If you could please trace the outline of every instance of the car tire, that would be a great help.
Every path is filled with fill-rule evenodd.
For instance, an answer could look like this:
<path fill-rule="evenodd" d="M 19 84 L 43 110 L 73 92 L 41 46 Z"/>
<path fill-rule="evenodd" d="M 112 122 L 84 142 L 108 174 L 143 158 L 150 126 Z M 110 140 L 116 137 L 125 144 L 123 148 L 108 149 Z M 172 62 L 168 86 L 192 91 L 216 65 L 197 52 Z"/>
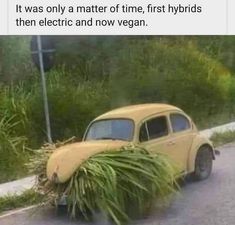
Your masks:
<path fill-rule="evenodd" d="M 195 161 L 195 170 L 193 174 L 193 178 L 198 181 L 206 179 L 210 176 L 212 170 L 213 158 L 212 152 L 210 147 L 206 146 L 203 146 L 198 150 Z"/>

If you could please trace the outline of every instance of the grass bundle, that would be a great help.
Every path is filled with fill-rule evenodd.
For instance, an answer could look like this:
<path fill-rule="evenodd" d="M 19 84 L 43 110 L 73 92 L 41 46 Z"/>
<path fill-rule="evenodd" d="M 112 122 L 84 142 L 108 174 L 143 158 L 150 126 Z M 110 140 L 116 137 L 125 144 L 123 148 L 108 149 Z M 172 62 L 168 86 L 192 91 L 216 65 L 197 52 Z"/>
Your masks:
<path fill-rule="evenodd" d="M 141 147 L 130 145 L 121 148 L 116 151 L 110 151 L 97 154 L 91 157 L 80 166 L 68 182 L 61 184 L 56 184 L 47 180 L 45 174 L 45 162 L 49 155 L 47 150 L 39 153 L 43 158 L 32 161 L 34 167 L 39 176 L 39 187 L 52 199 L 58 199 L 63 196 L 67 196 L 68 210 L 71 216 L 75 217 L 78 212 L 82 213 L 88 220 L 93 212 L 98 210 L 111 219 L 118 225 L 124 224 L 128 221 L 132 213 L 141 214 L 148 210 L 153 202 L 159 197 L 164 197 L 176 190 L 177 184 L 175 178 L 176 170 L 165 156 L 160 154 L 151 154 Z M 39 163 L 40 166 L 34 165 Z"/>

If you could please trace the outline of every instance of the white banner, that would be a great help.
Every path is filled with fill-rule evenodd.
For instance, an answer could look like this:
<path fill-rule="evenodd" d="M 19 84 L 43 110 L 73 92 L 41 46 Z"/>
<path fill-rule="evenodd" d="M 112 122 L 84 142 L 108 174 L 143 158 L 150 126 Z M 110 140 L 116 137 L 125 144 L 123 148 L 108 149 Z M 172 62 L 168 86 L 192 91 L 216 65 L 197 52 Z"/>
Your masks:
<path fill-rule="evenodd" d="M 205 35 L 235 35 L 235 0 L 136 0 L 108 0 L 104 1 L 100 0 L 38 0 L 34 1 L 30 0 L 1 0 L 0 7 L 0 34 L 19 35 L 116 35 Z"/>

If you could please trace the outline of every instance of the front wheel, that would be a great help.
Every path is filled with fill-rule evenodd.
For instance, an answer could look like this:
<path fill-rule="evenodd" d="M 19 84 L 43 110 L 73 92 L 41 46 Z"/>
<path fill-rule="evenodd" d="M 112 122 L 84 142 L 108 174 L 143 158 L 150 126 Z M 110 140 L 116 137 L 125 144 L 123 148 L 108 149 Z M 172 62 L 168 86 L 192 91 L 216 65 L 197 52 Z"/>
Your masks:
<path fill-rule="evenodd" d="M 205 146 L 199 149 L 196 156 L 195 165 L 195 170 L 193 174 L 193 177 L 197 180 L 203 180 L 209 177 L 211 173 L 212 170 L 213 158 L 212 152 L 210 148 L 211 147 Z"/>

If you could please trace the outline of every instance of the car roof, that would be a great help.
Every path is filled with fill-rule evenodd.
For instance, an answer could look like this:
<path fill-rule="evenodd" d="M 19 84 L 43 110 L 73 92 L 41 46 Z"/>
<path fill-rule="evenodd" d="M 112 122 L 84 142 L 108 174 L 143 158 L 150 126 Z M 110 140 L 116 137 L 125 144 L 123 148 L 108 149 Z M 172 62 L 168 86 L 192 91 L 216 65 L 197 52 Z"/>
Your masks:
<path fill-rule="evenodd" d="M 182 110 L 174 106 L 166 104 L 154 103 L 150 104 L 146 104 L 132 105 L 119 108 L 112 110 L 106 113 L 101 115 L 94 120 L 99 120 L 115 118 L 125 118 L 135 120 L 133 121 L 137 122 L 145 118 L 154 114 L 166 112 L 164 111 L 178 111 L 182 112 Z"/>

